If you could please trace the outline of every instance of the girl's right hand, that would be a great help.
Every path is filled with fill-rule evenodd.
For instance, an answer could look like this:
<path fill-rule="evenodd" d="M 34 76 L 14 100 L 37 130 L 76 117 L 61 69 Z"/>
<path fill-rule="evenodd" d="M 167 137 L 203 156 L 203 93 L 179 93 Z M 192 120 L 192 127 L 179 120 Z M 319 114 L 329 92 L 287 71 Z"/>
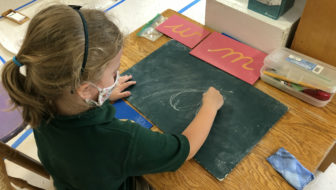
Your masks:
<path fill-rule="evenodd" d="M 203 105 L 209 106 L 216 109 L 216 111 L 220 109 L 224 103 L 224 101 L 223 97 L 218 90 L 213 87 L 210 87 L 204 94 L 203 92 L 203 97 L 202 101 Z"/>

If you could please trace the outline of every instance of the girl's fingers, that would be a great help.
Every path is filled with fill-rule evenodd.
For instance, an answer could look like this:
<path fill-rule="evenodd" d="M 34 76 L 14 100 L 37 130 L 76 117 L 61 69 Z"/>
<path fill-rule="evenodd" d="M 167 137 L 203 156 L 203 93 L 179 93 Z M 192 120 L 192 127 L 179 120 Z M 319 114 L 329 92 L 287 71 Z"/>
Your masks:
<path fill-rule="evenodd" d="M 119 80 L 120 85 L 121 84 L 131 79 L 132 79 L 132 75 L 124 75 L 126 76 L 121 76 Z"/>
<path fill-rule="evenodd" d="M 126 92 L 122 92 L 118 94 L 118 99 L 126 98 L 127 97 L 131 95 L 131 92 L 129 91 L 124 91 Z"/>
<path fill-rule="evenodd" d="M 136 81 L 129 81 L 125 82 L 119 85 L 119 90 L 122 91 L 128 88 L 129 86 L 137 84 L 136 83 Z"/>

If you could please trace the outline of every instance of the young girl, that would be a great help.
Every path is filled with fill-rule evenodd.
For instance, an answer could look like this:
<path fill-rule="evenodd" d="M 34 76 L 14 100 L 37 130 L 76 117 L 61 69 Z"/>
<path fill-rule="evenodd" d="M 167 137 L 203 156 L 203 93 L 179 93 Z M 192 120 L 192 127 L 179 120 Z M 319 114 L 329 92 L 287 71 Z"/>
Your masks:
<path fill-rule="evenodd" d="M 146 129 L 130 121 L 120 121 L 114 117 L 115 109 L 107 100 L 114 101 L 131 95 L 129 91 L 124 90 L 131 85 L 135 85 L 135 81 L 131 81 L 132 76 L 119 76 L 120 59 L 122 52 L 123 37 L 116 25 L 108 19 L 103 12 L 95 10 L 80 10 L 78 6 L 53 5 L 41 11 L 32 19 L 22 46 L 17 55 L 2 68 L 2 82 L 14 105 L 22 110 L 22 117 L 34 130 L 34 134 L 38 150 L 38 155 L 43 165 L 53 178 L 56 189 L 61 190 L 69 189 L 92 190 L 133 189 L 132 176 L 140 176 L 144 174 L 177 170 L 187 160 L 191 159 L 197 152 L 207 137 L 218 109 L 223 105 L 223 97 L 217 90 L 211 87 L 204 93 L 201 108 L 196 116 L 183 133 L 179 135 L 163 134 Z"/>

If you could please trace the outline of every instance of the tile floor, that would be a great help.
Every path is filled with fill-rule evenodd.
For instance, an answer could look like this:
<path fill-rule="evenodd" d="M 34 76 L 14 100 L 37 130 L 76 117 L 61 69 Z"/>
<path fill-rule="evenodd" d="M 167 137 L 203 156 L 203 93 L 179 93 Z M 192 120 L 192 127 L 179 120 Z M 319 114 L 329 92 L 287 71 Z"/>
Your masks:
<path fill-rule="evenodd" d="M 181 11 L 185 15 L 203 24 L 204 24 L 205 10 L 205 4 L 206 0 L 168 0 L 170 1 L 162 0 L 110 0 L 108 3 L 109 6 L 114 5 L 116 6 L 107 12 L 108 15 L 112 15 L 118 20 L 118 24 L 122 31 L 127 34 L 130 33 L 147 22 L 157 14 L 162 12 L 168 8 L 177 11 Z M 9 175 L 27 180 L 31 184 L 38 186 L 44 189 L 54 189 L 51 181 L 45 179 L 29 171 L 17 166 L 11 162 L 5 161 Z M 37 150 L 32 132 L 17 148 L 17 149 L 34 158 L 37 159 Z M 0 45 L 0 59 L 7 60 L 11 58 L 14 54 Z M 27 131 L 25 130 L 10 141 L 7 144 L 11 145 Z M 75 0 L 63 0 L 63 2 L 69 3 L 76 3 Z M 96 0 L 95 3 L 105 3 L 108 1 Z M 5 23 L 0 19 L 0 31 L 1 29 L 1 25 Z M 0 36 L 0 40 L 6 39 L 6 36 Z M 103 7 L 95 6 L 98 8 L 106 9 L 107 6 Z M 86 1 L 89 5 L 92 0 L 90 1 Z M 40 3 L 38 0 L 33 3 Z M 83 3 L 84 1 L 76 1 Z M 0 69 L 2 65 L 0 62 Z M 29 7 L 25 8 L 29 10 Z M 4 33 L 0 33 L 0 35 Z"/>

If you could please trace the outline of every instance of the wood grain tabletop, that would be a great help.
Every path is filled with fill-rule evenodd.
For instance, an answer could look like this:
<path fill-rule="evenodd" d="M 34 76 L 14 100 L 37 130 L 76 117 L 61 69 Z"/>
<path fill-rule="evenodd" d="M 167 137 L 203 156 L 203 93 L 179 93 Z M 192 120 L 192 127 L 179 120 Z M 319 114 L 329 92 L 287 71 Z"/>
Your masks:
<path fill-rule="evenodd" d="M 186 161 L 177 171 L 145 175 L 144 177 L 152 186 L 158 190 L 176 190 L 205 189 L 216 190 L 223 189 L 227 190 L 244 189 L 293 189 L 272 167 L 267 161 L 266 158 L 273 154 L 281 147 L 283 147 L 296 157 L 307 169 L 314 172 L 316 170 L 324 156 L 336 138 L 336 102 L 335 98 L 327 105 L 322 108 L 315 107 L 298 99 L 267 84 L 258 79 L 254 86 L 269 95 L 286 105 L 289 109 L 287 113 L 279 120 L 251 151 L 231 172 L 223 181 L 219 181 L 208 172 L 194 160 Z M 139 28 L 125 38 L 125 42 L 122 55 L 120 71 L 123 72 L 137 63 L 171 39 L 169 37 L 163 36 L 154 42 L 144 38 L 135 35 L 142 28 Z M 188 20 L 212 31 L 214 31 L 174 11 L 169 9 L 161 14 L 167 17 L 177 14 Z M 155 125 L 151 130 L 160 131 Z"/>

